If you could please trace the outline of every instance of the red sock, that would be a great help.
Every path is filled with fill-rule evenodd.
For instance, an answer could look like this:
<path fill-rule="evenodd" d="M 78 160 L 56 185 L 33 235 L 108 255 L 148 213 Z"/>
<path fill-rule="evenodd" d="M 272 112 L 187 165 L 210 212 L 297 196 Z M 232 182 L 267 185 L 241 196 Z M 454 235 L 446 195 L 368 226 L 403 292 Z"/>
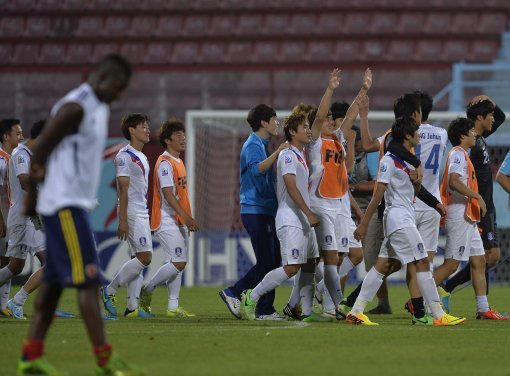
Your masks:
<path fill-rule="evenodd" d="M 105 345 L 95 346 L 93 349 L 94 353 L 96 357 L 97 363 L 99 367 L 103 367 L 107 364 L 110 359 L 112 352 L 112 348 L 111 344 L 107 343 L 103 344 Z"/>
<path fill-rule="evenodd" d="M 42 356 L 44 351 L 44 340 L 29 339 L 25 339 L 23 346 L 22 355 L 22 361 L 32 361 Z"/>

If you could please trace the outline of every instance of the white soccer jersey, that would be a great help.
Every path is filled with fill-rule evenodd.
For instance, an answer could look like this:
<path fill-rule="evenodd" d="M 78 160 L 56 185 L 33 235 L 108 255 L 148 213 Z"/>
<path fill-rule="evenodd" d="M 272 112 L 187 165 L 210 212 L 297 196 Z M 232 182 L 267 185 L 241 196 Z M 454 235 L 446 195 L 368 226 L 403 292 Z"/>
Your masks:
<path fill-rule="evenodd" d="M 450 154 L 448 170 L 449 176 L 453 173 L 460 175 L 460 181 L 467 186 L 468 176 L 468 165 L 464 151 L 460 150 L 455 150 Z M 449 190 L 452 194 L 451 201 L 447 208 L 447 212 L 446 219 L 450 220 L 463 219 L 468 198 L 465 196 L 455 191 Z"/>
<path fill-rule="evenodd" d="M 7 216 L 9 209 L 8 186 L 8 177 L 7 173 L 8 167 L 8 161 L 0 154 L 0 212 L 3 217 L 5 224 L 7 220 Z M 0 150 L 4 151 L 3 150 L 0 146 Z"/>
<path fill-rule="evenodd" d="M 166 160 L 162 160 L 157 171 L 160 188 L 160 192 L 162 200 L 162 216 L 165 220 L 170 219 L 175 222 L 175 211 L 168 203 L 164 198 L 162 190 L 164 188 L 172 188 L 172 192 L 175 196 L 176 192 L 176 185 L 174 181 L 173 173 L 173 169 L 170 163 Z M 176 158 L 166 151 L 162 154 L 171 158 L 178 163 L 183 164 L 183 162 L 180 158 Z"/>
<path fill-rule="evenodd" d="M 26 217 L 24 214 L 24 202 L 26 193 L 22 188 L 18 177 L 23 174 L 29 175 L 32 152 L 24 145 L 20 145 L 14 149 L 10 159 L 9 168 L 9 185 L 11 204 L 9 211 L 7 223 L 8 227 L 20 224 L 26 224 Z"/>
<path fill-rule="evenodd" d="M 419 128 L 420 142 L 414 149 L 415 155 L 421 160 L 423 168 L 423 178 L 422 185 L 440 201 L 439 184 L 439 170 L 445 150 L 448 137 L 445 129 L 427 124 L 422 124 Z M 435 210 L 418 199 L 417 198 L 415 205 L 415 210 L 419 211 L 428 210 Z"/>
<path fill-rule="evenodd" d="M 78 103 L 83 108 L 83 118 L 76 133 L 66 136 L 53 151 L 50 156 L 47 165 L 45 182 L 40 190 L 37 209 L 40 214 L 47 215 L 55 214 L 59 209 L 67 207 L 77 207 L 90 211 L 95 208 L 98 187 L 100 179 L 103 156 L 106 139 L 109 114 L 109 106 L 99 101 L 89 84 L 85 83 L 70 92 L 55 104 L 51 112 L 53 117 L 65 103 Z"/>
<path fill-rule="evenodd" d="M 128 200 L 127 215 L 148 216 L 148 211 L 147 198 L 148 188 L 149 166 L 147 158 L 145 154 L 135 149 L 131 145 L 127 145 L 119 151 L 115 158 L 116 177 L 129 177 Z"/>
<path fill-rule="evenodd" d="M 409 177 L 409 171 L 414 168 L 404 161 L 388 152 L 380 161 L 379 170 L 377 181 L 388 185 L 384 196 L 386 204 L 383 221 L 385 230 L 385 236 L 387 237 L 395 231 L 407 227 L 416 227 L 413 202 L 414 200 L 414 187 Z"/>
<path fill-rule="evenodd" d="M 293 146 L 280 152 L 277 163 L 277 186 L 278 208 L 276 218 L 276 229 L 286 226 L 294 226 L 305 230 L 309 230 L 310 226 L 305 215 L 296 205 L 288 193 L 285 184 L 283 177 L 288 174 L 296 175 L 296 185 L 306 204 L 310 207 L 310 201 L 308 189 L 308 185 L 309 171 L 303 154 L 296 147 Z"/>

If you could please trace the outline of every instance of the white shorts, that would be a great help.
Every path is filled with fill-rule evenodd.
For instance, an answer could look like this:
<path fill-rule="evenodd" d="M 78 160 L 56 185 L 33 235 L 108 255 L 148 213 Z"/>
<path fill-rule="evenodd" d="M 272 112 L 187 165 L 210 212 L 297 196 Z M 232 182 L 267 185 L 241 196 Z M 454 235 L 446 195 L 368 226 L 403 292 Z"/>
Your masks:
<path fill-rule="evenodd" d="M 455 220 L 446 221 L 446 230 L 447 232 L 446 237 L 445 258 L 448 259 L 452 258 L 461 261 L 468 261 L 470 256 L 480 256 L 485 255 L 482 239 L 478 230 L 476 223 L 471 224 L 463 219 Z"/>
<path fill-rule="evenodd" d="M 409 227 L 401 229 L 395 231 L 383 240 L 379 254 L 379 258 L 391 258 L 399 260 L 403 264 L 407 264 L 427 257 L 427 255 L 420 235 L 416 227 Z"/>
<path fill-rule="evenodd" d="M 360 242 L 354 238 L 354 233 L 356 226 L 353 219 L 350 217 L 341 216 L 341 220 L 339 222 L 343 224 L 339 228 L 341 232 L 341 246 L 339 246 L 338 251 L 340 253 L 348 253 L 350 248 L 362 248 L 361 240 Z"/>
<path fill-rule="evenodd" d="M 425 210 L 423 211 L 415 211 L 416 225 L 419 232 L 422 238 L 425 249 L 428 252 L 436 252 L 438 245 L 439 229 L 441 216 L 437 211 L 433 210 Z"/>
<path fill-rule="evenodd" d="M 131 215 L 133 216 L 128 216 L 128 241 L 130 254 L 133 258 L 137 253 L 142 252 L 152 252 L 152 241 L 149 218 L 147 217 L 135 216 Z"/>
<path fill-rule="evenodd" d="M 313 229 L 307 230 L 292 226 L 285 226 L 277 229 L 277 235 L 280 243 L 282 262 L 283 265 L 289 265 L 306 264 L 308 259 L 318 258 L 319 254 L 317 246 L 317 242 L 315 233 Z"/>
<path fill-rule="evenodd" d="M 320 211 L 312 209 L 320 218 L 320 225 L 315 228 L 315 231 L 318 243 L 319 250 L 332 251 L 339 250 L 348 247 L 348 237 L 345 235 L 347 230 L 342 228 L 345 226 L 345 217 L 334 211 L 324 210 Z"/>
<path fill-rule="evenodd" d="M 162 224 L 160 228 L 154 233 L 156 240 L 160 243 L 167 255 L 166 262 L 188 262 L 188 244 L 189 234 L 186 226 L 178 226 L 175 222 L 171 223 L 166 222 Z"/>
<path fill-rule="evenodd" d="M 6 256 L 25 260 L 30 253 L 33 257 L 37 253 L 45 250 L 45 235 L 42 230 L 36 230 L 33 225 L 13 225 L 9 231 L 9 238 Z"/>

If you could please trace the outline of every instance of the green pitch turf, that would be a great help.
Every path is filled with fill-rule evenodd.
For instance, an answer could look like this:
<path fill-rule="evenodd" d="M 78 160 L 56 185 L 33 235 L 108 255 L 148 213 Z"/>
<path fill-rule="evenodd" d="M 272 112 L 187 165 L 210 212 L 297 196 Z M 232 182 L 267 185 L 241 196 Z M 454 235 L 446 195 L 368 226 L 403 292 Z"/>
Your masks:
<path fill-rule="evenodd" d="M 399 375 L 510 375 L 510 363 L 508 356 L 510 345 L 510 323 L 474 320 L 475 303 L 472 288 L 465 288 L 452 297 L 452 313 L 469 317 L 465 324 L 457 327 L 412 327 L 409 315 L 401 308 L 407 299 L 407 292 L 403 286 L 390 286 L 393 315 L 371 315 L 372 320 L 380 323 L 379 327 L 350 326 L 344 322 L 304 324 L 296 322 L 253 322 L 237 320 L 231 315 L 218 295 L 219 288 L 182 288 L 181 305 L 198 316 L 190 319 L 167 319 L 164 315 L 166 307 L 166 289 L 156 288 L 153 300 L 153 312 L 158 316 L 153 319 L 120 319 L 115 322 L 105 322 L 108 336 L 116 351 L 124 358 L 145 369 L 148 375 Z M 88 339 L 81 320 L 77 319 L 55 319 L 46 344 L 47 357 L 56 367 L 70 375 L 94 375 L 94 361 Z M 14 375 L 23 339 L 27 332 L 29 323 L 10 319 L 0 319 L 0 375 Z M 489 301 L 499 311 L 510 311 L 510 286 L 492 287 Z M 69 289 L 64 295 L 60 308 L 77 313 L 75 292 Z M 290 287 L 278 288 L 276 307 L 280 310 L 285 304 L 290 292 Z M 116 304 L 120 312 L 125 308 L 125 289 L 120 290 Z M 27 304 L 26 314 L 31 315 L 33 302 L 32 297 Z"/>

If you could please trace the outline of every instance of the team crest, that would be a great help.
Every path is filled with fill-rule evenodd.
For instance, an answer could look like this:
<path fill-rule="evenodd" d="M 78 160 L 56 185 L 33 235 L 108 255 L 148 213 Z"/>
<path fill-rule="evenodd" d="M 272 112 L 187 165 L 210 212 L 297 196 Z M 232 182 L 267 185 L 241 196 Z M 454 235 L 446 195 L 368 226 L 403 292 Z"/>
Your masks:
<path fill-rule="evenodd" d="M 343 247 L 346 247 L 348 244 L 348 239 L 347 237 L 343 237 L 341 240 L 341 243 Z"/>
<path fill-rule="evenodd" d="M 286 155 L 285 158 L 285 163 L 288 164 L 292 162 L 292 157 L 290 155 Z"/>
<path fill-rule="evenodd" d="M 423 243 L 418 243 L 417 248 L 420 253 L 423 253 L 424 251 L 424 247 Z"/>
<path fill-rule="evenodd" d="M 162 176 L 166 176 L 170 173 L 169 172 L 168 168 L 163 168 L 162 171 Z"/>
<path fill-rule="evenodd" d="M 460 157 L 455 157 L 454 161 L 453 162 L 453 163 L 458 164 L 460 164 L 461 160 L 460 161 Z"/>
<path fill-rule="evenodd" d="M 119 167 L 121 167 L 125 166 L 125 161 L 122 157 L 122 159 L 119 159 L 118 164 Z"/>
<path fill-rule="evenodd" d="M 19 156 L 18 159 L 18 163 L 20 164 L 24 164 L 25 162 L 25 157 L 23 156 Z"/>
<path fill-rule="evenodd" d="M 332 243 L 332 236 L 330 235 L 326 235 L 325 238 L 325 243 L 329 245 L 333 244 Z"/>
<path fill-rule="evenodd" d="M 459 249 L 459 255 L 462 256 L 465 250 L 465 246 L 460 246 Z"/>
<path fill-rule="evenodd" d="M 175 249 L 175 253 L 177 257 L 180 257 L 182 254 L 182 248 L 180 247 L 176 247 Z"/>
<path fill-rule="evenodd" d="M 291 252 L 291 254 L 294 259 L 298 259 L 299 257 L 299 249 L 292 249 Z"/>
<path fill-rule="evenodd" d="M 387 171 L 387 167 L 385 163 L 380 163 L 380 165 L 379 172 L 383 173 Z"/>
<path fill-rule="evenodd" d="M 139 240 L 140 245 L 144 246 L 147 244 L 147 240 L 146 237 L 140 237 Z"/>

